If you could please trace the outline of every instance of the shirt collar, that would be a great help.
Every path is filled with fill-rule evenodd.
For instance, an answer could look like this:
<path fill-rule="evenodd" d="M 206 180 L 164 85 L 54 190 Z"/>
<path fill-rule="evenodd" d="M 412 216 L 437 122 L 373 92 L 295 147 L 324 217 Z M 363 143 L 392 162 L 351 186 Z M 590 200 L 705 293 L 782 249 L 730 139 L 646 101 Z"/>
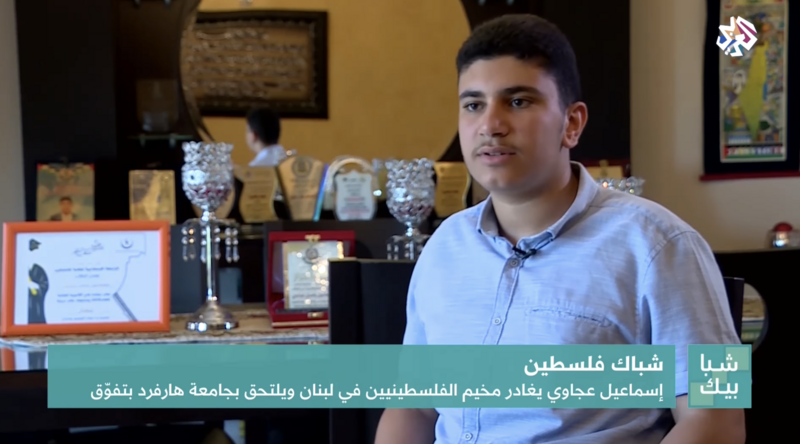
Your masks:
<path fill-rule="evenodd" d="M 575 198 L 572 204 L 561 218 L 542 233 L 554 238 L 561 234 L 567 224 L 584 213 L 594 199 L 598 191 L 599 186 L 591 175 L 582 164 L 575 162 L 570 162 L 572 171 L 578 178 L 578 190 Z M 483 207 L 479 211 L 478 222 L 476 228 L 478 232 L 491 237 L 495 237 L 499 236 L 499 225 L 492 204 L 490 195 L 483 203 Z"/>
<path fill-rule="evenodd" d="M 278 144 L 274 145 L 266 146 L 259 151 L 250 163 L 250 166 L 259 166 L 263 165 L 270 164 L 271 158 L 275 157 L 276 150 L 279 154 L 286 152 L 282 145 Z"/>

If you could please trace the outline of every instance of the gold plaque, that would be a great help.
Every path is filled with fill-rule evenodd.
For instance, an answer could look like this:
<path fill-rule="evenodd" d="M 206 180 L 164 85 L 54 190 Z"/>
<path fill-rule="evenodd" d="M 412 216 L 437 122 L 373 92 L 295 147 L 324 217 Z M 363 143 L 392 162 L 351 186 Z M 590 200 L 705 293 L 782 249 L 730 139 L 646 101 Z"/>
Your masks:
<path fill-rule="evenodd" d="M 476 181 L 472 179 L 472 205 L 476 205 L 481 202 L 487 199 L 490 193 L 484 188 Z"/>
<path fill-rule="evenodd" d="M 471 183 L 471 177 L 464 162 L 434 162 L 434 168 L 436 175 L 436 187 L 434 208 L 437 216 L 443 218 L 451 215 L 459 211 L 466 209 L 468 205 L 467 198 Z"/>
<path fill-rule="evenodd" d="M 274 201 L 278 186 L 277 172 L 275 168 L 266 166 L 246 167 L 235 167 L 235 176 L 244 184 L 239 199 L 239 210 L 244 223 L 257 223 L 278 220 L 274 207 Z"/>
<path fill-rule="evenodd" d="M 131 170 L 129 174 L 129 194 L 130 220 L 168 220 L 172 225 L 176 224 L 175 178 L 173 170 Z"/>
<path fill-rule="evenodd" d="M 386 160 L 373 159 L 373 170 L 376 172 L 378 184 L 377 185 L 379 192 L 379 201 L 386 201 L 386 187 L 388 180 L 388 170 L 386 167 Z"/>
<path fill-rule="evenodd" d="M 298 155 L 289 157 L 278 165 L 277 170 L 281 188 L 292 220 L 299 221 L 318 221 L 322 207 L 322 199 L 324 195 L 322 187 L 326 168 L 324 163 L 311 157 Z"/>
<path fill-rule="evenodd" d="M 308 235 L 305 241 L 290 241 L 283 243 L 282 248 L 284 280 L 284 308 L 291 310 L 300 310 L 327 309 L 329 305 L 329 288 L 328 265 L 330 259 L 339 259 L 344 258 L 344 244 L 340 241 L 320 241 L 319 236 Z"/>

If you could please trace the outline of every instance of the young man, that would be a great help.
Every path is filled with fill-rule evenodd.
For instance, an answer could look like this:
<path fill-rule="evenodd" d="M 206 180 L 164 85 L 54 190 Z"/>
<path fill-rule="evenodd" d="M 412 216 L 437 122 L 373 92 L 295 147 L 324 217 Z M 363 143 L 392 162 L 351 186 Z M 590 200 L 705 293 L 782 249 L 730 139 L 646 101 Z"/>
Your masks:
<path fill-rule="evenodd" d="M 71 198 L 67 196 L 65 196 L 60 199 L 59 204 L 60 212 L 55 214 L 51 216 L 50 221 L 72 221 L 77 220 L 77 216 L 73 212 L 73 202 Z"/>
<path fill-rule="evenodd" d="M 580 101 L 580 83 L 575 57 L 568 40 L 555 26 L 535 16 L 515 15 L 492 20 L 476 29 L 462 47 L 457 58 L 460 105 L 459 134 L 465 163 L 475 180 L 491 193 L 487 201 L 445 219 L 427 244 L 415 268 L 409 291 L 404 344 L 675 344 L 677 357 L 677 409 L 484 409 L 386 410 L 378 428 L 376 444 L 530 444 L 539 443 L 580 444 L 744 444 L 744 422 L 742 410 L 700 410 L 687 408 L 687 344 L 738 344 L 721 275 L 709 246 L 695 230 L 663 207 L 632 195 L 599 187 L 582 165 L 570 162 L 569 150 L 577 145 L 587 121 L 587 106 Z"/>
<path fill-rule="evenodd" d="M 272 110 L 265 108 L 258 108 L 249 112 L 247 116 L 246 140 L 249 148 L 255 153 L 254 159 L 250 162 L 249 166 L 276 166 L 287 157 L 286 150 L 279 143 L 281 131 L 281 126 L 279 117 Z"/>

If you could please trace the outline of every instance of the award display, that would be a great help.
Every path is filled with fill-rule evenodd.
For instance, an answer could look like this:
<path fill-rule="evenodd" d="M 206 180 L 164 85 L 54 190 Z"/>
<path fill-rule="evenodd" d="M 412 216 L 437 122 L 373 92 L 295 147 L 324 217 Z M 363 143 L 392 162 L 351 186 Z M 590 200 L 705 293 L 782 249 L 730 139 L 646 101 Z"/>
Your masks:
<path fill-rule="evenodd" d="M 436 185 L 434 209 L 437 216 L 441 218 L 449 216 L 467 208 L 467 197 L 470 190 L 471 178 L 466 166 L 463 162 L 435 162 L 434 167 L 436 178 Z"/>
<path fill-rule="evenodd" d="M 202 217 L 186 220 L 182 227 L 183 260 L 188 261 L 197 258 L 197 244 L 201 245 L 199 257 L 205 266 L 205 284 L 206 296 L 204 304 L 195 312 L 186 325 L 187 330 L 202 332 L 213 330 L 230 330 L 238 327 L 238 322 L 228 310 L 221 306 L 219 299 L 219 276 L 218 263 L 222 258 L 221 244 L 225 249 L 224 260 L 229 263 L 239 261 L 238 244 L 238 225 L 235 221 L 218 217 L 217 210 L 232 199 L 234 187 L 233 165 L 231 159 L 232 145 L 224 143 L 187 142 L 183 144 L 184 156 L 184 164 L 182 168 L 183 191 L 194 206 L 202 210 Z"/>
<path fill-rule="evenodd" d="M 387 243 L 387 255 L 389 260 L 416 260 L 430 236 L 420 232 L 419 227 L 429 216 L 433 209 L 435 189 L 433 162 L 425 158 L 408 161 L 404 160 L 387 162 L 388 179 L 386 187 L 387 193 L 387 206 L 391 214 L 400 222 L 406 226 L 406 232 L 401 235 L 392 236 Z"/>
<path fill-rule="evenodd" d="M 603 180 L 617 180 L 624 179 L 625 175 L 623 167 L 618 165 L 611 166 L 607 160 L 600 160 L 597 166 L 585 166 L 586 169 L 595 180 L 599 182 Z"/>
<path fill-rule="evenodd" d="M 625 177 L 622 167 L 618 166 L 610 168 L 607 160 L 601 160 L 599 168 L 596 172 L 589 170 L 599 185 L 603 187 L 636 195 L 640 195 L 643 193 L 644 179 L 636 177 Z"/>
<path fill-rule="evenodd" d="M 176 224 L 176 214 L 175 181 L 174 172 L 170 170 L 134 170 L 129 172 L 129 192 L 130 220 L 168 220 L 172 225 Z"/>
<path fill-rule="evenodd" d="M 388 171 L 386 165 L 387 162 L 391 162 L 396 159 L 373 159 L 372 163 L 373 165 L 373 173 L 375 174 L 377 181 L 377 195 L 379 201 L 386 201 L 386 186 L 388 179 Z"/>
<path fill-rule="evenodd" d="M 484 188 L 476 181 L 471 179 L 472 187 L 471 185 L 472 191 L 472 205 L 476 205 L 481 202 L 487 199 L 490 193 Z"/>
<path fill-rule="evenodd" d="M 333 161 L 328 169 L 325 181 L 325 196 L 332 196 L 334 213 L 337 219 L 342 221 L 363 220 L 371 220 L 375 215 L 377 208 L 377 198 L 376 193 L 378 189 L 377 178 L 373 171 L 373 166 L 365 159 L 348 156 L 341 156 Z"/>
<path fill-rule="evenodd" d="M 165 220 L 153 221 L 88 221 L 65 224 L 60 222 L 25 222 L 4 224 L 2 306 L 0 335 L 5 336 L 147 332 L 170 331 L 169 223 Z"/>
<path fill-rule="evenodd" d="M 355 256 L 355 231 L 333 231 L 311 232 L 291 231 L 293 232 L 269 232 L 267 239 L 267 277 L 266 281 L 267 303 L 273 328 L 282 328 L 323 326 L 328 324 L 329 292 L 329 260 Z"/>
<path fill-rule="evenodd" d="M 343 164 L 343 160 L 352 156 L 338 156 L 332 160 L 326 171 L 323 186 L 324 193 L 323 198 L 323 210 L 332 211 L 335 209 L 335 190 L 333 180 L 333 173 L 340 168 L 338 167 Z"/>
<path fill-rule="evenodd" d="M 259 223 L 278 220 L 274 206 L 278 188 L 277 170 L 273 167 L 236 167 L 235 172 L 236 177 L 244 184 L 239 199 L 239 211 L 245 223 Z"/>
<path fill-rule="evenodd" d="M 292 241 L 283 243 L 282 253 L 284 264 L 284 305 L 286 309 L 291 310 L 328 309 L 329 292 L 328 261 L 332 259 L 340 259 L 344 257 L 344 244 L 340 241 L 320 241 L 318 235 L 308 235 L 305 241 Z"/>
<path fill-rule="evenodd" d="M 307 156 L 296 155 L 288 158 L 281 162 L 277 168 L 280 185 L 292 220 L 299 221 L 319 221 L 324 196 L 323 187 L 326 170 L 326 165 L 320 161 Z"/>
<path fill-rule="evenodd" d="M 220 219 L 224 219 L 228 217 L 233 209 L 236 199 L 236 190 L 232 188 L 227 198 L 220 206 L 215 212 L 215 216 Z M 195 214 L 198 218 L 202 217 L 204 212 L 203 208 L 193 203 L 192 207 Z"/>

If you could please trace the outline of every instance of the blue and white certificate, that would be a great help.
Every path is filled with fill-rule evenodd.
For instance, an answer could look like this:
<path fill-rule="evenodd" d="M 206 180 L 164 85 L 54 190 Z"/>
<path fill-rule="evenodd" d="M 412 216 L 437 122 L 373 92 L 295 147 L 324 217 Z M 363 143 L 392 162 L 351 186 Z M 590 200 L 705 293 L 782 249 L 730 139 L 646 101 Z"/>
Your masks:
<path fill-rule="evenodd" d="M 17 233 L 14 303 L 14 321 L 15 325 L 96 323 L 149 322 L 160 320 L 161 281 L 160 244 L 159 230 L 126 232 L 122 231 L 37 233 Z"/>

